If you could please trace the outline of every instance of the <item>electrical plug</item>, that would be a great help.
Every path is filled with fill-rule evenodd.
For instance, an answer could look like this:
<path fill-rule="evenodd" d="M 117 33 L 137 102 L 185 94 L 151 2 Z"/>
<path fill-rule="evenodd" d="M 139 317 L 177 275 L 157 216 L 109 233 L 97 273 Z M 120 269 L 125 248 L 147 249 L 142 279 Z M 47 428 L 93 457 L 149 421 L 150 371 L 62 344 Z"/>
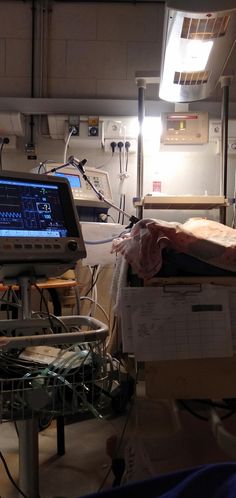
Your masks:
<path fill-rule="evenodd" d="M 0 144 L 9 144 L 10 141 L 8 137 L 1 137 L 0 140 Z"/>
<path fill-rule="evenodd" d="M 113 141 L 113 142 L 110 143 L 111 149 L 112 149 L 112 153 L 114 154 L 116 146 L 117 146 L 117 143 Z"/>
<path fill-rule="evenodd" d="M 125 144 L 125 148 L 127 152 L 128 152 L 131 146 L 131 143 L 128 141 L 126 141 Z"/>
<path fill-rule="evenodd" d="M 120 150 L 121 151 L 124 145 L 124 143 L 120 141 L 117 143 L 117 146 Z"/>
<path fill-rule="evenodd" d="M 104 213 L 100 213 L 99 216 L 100 223 L 101 222 L 106 223 L 108 219 L 108 215 Z"/>

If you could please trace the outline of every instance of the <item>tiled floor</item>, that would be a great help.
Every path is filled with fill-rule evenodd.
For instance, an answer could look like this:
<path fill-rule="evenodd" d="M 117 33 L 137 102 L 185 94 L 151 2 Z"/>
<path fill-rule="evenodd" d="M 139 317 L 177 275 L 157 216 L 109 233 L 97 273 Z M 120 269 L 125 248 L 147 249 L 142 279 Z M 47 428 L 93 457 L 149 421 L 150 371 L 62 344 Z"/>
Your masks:
<path fill-rule="evenodd" d="M 130 416 L 126 434 L 135 448 L 136 454 L 136 468 L 131 478 L 136 480 L 146 477 L 151 473 L 159 474 L 205 463 L 229 460 L 219 449 L 211 433 L 208 423 L 197 420 L 185 412 L 180 412 L 180 425 L 178 425 L 178 418 L 174 417 L 169 405 L 162 401 L 150 402 L 144 400 L 138 401 L 135 409 Z M 54 421 L 49 428 L 39 434 L 39 448 L 40 464 L 39 468 L 40 488 L 40 498 L 51 498 L 58 497 L 75 498 L 98 490 L 102 483 L 110 467 L 110 459 L 106 453 L 106 444 L 107 438 L 114 434 L 121 435 L 127 417 L 123 416 L 108 420 L 102 420 L 92 419 L 65 426 L 66 455 L 59 457 L 56 453 L 56 429 Z M 0 448 L 6 460 L 13 477 L 17 482 L 18 476 L 18 437 L 13 423 L 5 423 L 0 426 Z M 0 462 L 0 498 L 18 498 L 18 493 L 8 479 L 2 464 Z M 228 427 L 232 432 L 236 427 L 236 416 L 228 421 Z M 112 481 L 112 475 L 106 480 L 105 487 L 109 487 Z M 146 456 L 151 463 L 148 469 L 147 461 Z"/>
<path fill-rule="evenodd" d="M 106 453 L 106 439 L 112 434 L 120 430 L 119 428 L 122 424 L 122 420 L 108 421 L 94 419 L 69 425 L 65 427 L 65 432 L 66 452 L 64 456 L 57 456 L 56 439 L 56 428 L 54 423 L 47 429 L 39 434 L 39 450 L 40 466 L 39 470 L 40 490 L 40 496 L 43 498 L 51 498 L 55 496 L 73 498 L 97 490 L 100 486 L 102 482 L 110 464 L 110 460 Z M 1 450 L 6 460 L 13 477 L 17 483 L 18 475 L 18 437 L 13 423 L 5 423 L 0 426 L 0 442 Z M 18 493 L 10 482 L 6 475 L 1 461 L 0 466 L 0 494 L 1 498 L 18 498 Z"/>

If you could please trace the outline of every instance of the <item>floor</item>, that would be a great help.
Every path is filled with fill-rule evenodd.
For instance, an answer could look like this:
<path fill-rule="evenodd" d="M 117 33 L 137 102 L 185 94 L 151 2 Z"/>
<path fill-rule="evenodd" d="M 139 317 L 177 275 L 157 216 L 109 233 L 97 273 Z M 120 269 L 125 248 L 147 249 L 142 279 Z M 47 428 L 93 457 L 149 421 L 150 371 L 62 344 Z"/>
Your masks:
<path fill-rule="evenodd" d="M 45 430 L 39 433 L 39 452 L 40 464 L 39 469 L 40 491 L 40 498 L 76 498 L 98 490 L 104 482 L 103 488 L 110 488 L 112 481 L 112 473 L 106 479 L 110 466 L 111 461 L 106 452 L 107 439 L 114 435 L 120 437 L 126 427 L 121 451 L 125 458 L 130 445 L 134 450 L 134 460 L 132 469 L 127 466 L 124 481 L 137 480 L 151 476 L 206 463 L 224 461 L 231 459 L 218 448 L 207 422 L 199 421 L 186 412 L 176 412 L 174 404 L 164 401 L 153 401 L 140 398 L 136 402 L 132 411 L 122 416 L 98 420 L 92 419 L 66 425 L 65 430 L 66 452 L 64 456 L 56 456 L 56 427 L 54 422 Z M 14 423 L 3 423 L 0 427 L 0 448 L 6 460 L 13 478 L 18 482 L 18 438 Z M 8 478 L 1 461 L 0 466 L 0 498 L 18 498 L 19 494 L 14 488 Z M 236 415 L 227 422 L 229 431 L 236 431 Z"/>
<path fill-rule="evenodd" d="M 54 422 L 50 427 L 39 434 L 39 452 L 40 464 L 39 471 L 40 493 L 40 498 L 65 497 L 72 498 L 97 491 L 101 484 L 108 470 L 110 463 L 110 459 L 106 454 L 106 439 L 115 432 L 119 432 L 119 428 L 122 424 L 122 420 L 107 421 L 93 419 L 65 426 L 65 432 L 66 452 L 64 456 L 57 456 L 56 439 L 56 427 Z M 18 481 L 18 437 L 13 423 L 5 423 L 0 426 L 0 439 L 1 450 L 6 460 L 11 473 L 16 482 Z M 10 482 L 8 478 L 1 461 L 0 466 L 0 494 L 1 498 L 18 498 L 19 495 Z"/>

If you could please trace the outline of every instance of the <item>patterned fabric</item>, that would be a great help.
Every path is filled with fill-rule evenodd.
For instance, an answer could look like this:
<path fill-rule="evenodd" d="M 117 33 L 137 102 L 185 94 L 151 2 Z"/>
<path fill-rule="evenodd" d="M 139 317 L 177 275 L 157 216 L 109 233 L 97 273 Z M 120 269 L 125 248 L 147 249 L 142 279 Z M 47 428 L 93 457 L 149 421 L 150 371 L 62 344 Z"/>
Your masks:
<path fill-rule="evenodd" d="M 214 221 L 201 218 L 192 218 L 183 224 L 152 219 L 145 219 L 141 220 L 132 228 L 131 232 L 113 241 L 112 252 L 121 253 L 137 275 L 142 278 L 150 278 L 157 274 L 162 266 L 162 255 L 163 249 L 168 249 L 180 253 L 184 253 L 216 267 L 236 273 L 236 230 Z"/>

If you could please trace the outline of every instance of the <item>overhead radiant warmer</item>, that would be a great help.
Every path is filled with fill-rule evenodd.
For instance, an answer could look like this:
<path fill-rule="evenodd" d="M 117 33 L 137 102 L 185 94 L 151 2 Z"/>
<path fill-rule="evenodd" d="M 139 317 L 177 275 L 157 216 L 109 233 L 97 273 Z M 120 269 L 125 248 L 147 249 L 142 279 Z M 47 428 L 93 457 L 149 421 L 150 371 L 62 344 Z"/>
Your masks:
<path fill-rule="evenodd" d="M 236 0 L 196 0 L 192 3 L 188 0 L 167 0 L 166 6 L 163 45 L 159 97 L 164 100 L 175 102 L 189 102 L 207 98 L 212 92 L 217 84 L 226 64 L 235 42 L 236 36 Z"/>

